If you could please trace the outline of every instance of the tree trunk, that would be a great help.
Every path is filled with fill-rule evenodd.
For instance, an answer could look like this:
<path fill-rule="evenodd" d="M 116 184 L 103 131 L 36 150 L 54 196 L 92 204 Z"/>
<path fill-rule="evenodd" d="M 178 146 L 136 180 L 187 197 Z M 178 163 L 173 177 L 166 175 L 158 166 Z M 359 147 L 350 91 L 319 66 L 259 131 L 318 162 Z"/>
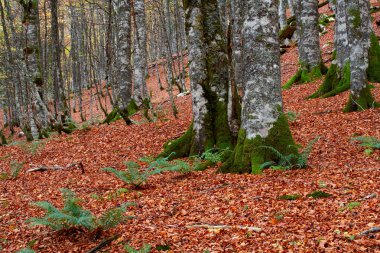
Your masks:
<path fill-rule="evenodd" d="M 335 25 L 335 52 L 333 57 L 333 61 L 327 73 L 324 81 L 320 88 L 316 92 L 309 97 L 314 98 L 320 97 L 324 98 L 333 96 L 349 89 L 350 85 L 350 63 L 349 59 L 350 55 L 350 48 L 348 39 L 347 20 L 347 15 L 346 0 L 337 0 L 335 7 L 335 16 L 336 20 Z"/>
<path fill-rule="evenodd" d="M 19 0 L 23 8 L 23 22 L 26 32 L 26 44 L 24 49 L 24 53 L 28 74 L 28 84 L 30 88 L 31 95 L 32 111 L 33 118 L 31 120 L 31 125 L 36 125 L 40 136 L 37 136 L 35 131 L 33 137 L 36 138 L 44 136 L 46 132 L 52 125 L 54 121 L 42 99 L 38 91 L 38 87 L 42 87 L 44 82 L 42 72 L 39 37 L 38 1 L 31 1 Z"/>
<path fill-rule="evenodd" d="M 193 115 L 194 113 L 193 123 L 189 129 L 182 137 L 175 141 L 169 141 L 165 146 L 165 150 L 160 156 L 168 156 L 174 152 L 176 153 L 170 158 L 201 154 L 206 150 L 214 148 L 223 149 L 231 148 L 231 135 L 228 125 L 227 112 L 228 90 L 228 61 L 227 50 L 218 10 L 217 0 L 202 1 L 198 0 L 186 0 L 184 4 L 186 15 L 186 29 L 188 37 L 188 41 L 190 69 L 190 76 L 192 93 Z"/>
<path fill-rule="evenodd" d="M 347 12 L 348 16 L 347 20 L 348 28 L 348 39 L 350 42 L 350 70 L 351 76 L 350 95 L 349 100 L 344 110 L 346 112 L 359 111 L 378 106 L 371 94 L 370 87 L 367 82 L 368 57 L 369 53 L 371 32 L 372 32 L 370 10 L 370 4 L 368 0 L 353 0 L 347 2 Z"/>
<path fill-rule="evenodd" d="M 295 0 L 295 6 L 297 25 L 297 32 L 299 37 L 298 42 L 299 61 L 300 67 L 296 74 L 285 84 L 284 88 L 290 88 L 295 83 L 307 83 L 319 77 L 326 73 L 326 69 L 322 62 L 319 38 L 318 9 L 318 0 Z"/>
<path fill-rule="evenodd" d="M 149 96 L 146 83 L 147 71 L 147 56 L 146 45 L 147 41 L 146 36 L 145 8 L 144 0 L 134 0 L 134 22 L 135 26 L 134 39 L 134 76 L 133 80 L 134 88 L 134 97 L 136 104 L 140 106 L 144 101 L 145 99 L 149 99 Z"/>
<path fill-rule="evenodd" d="M 279 6 L 278 10 L 279 14 L 279 20 L 280 28 L 281 30 L 285 28 L 287 25 L 286 8 L 286 0 L 279 0 Z"/>
<path fill-rule="evenodd" d="M 244 50 L 245 90 L 243 100 L 241 129 L 239 133 L 238 142 L 233 153 L 227 161 L 221 168 L 222 172 L 244 173 L 246 172 L 261 173 L 260 165 L 265 162 L 278 159 L 273 153 L 260 147 L 263 146 L 269 146 L 274 148 L 285 154 L 296 153 L 296 149 L 288 145 L 295 145 L 290 131 L 287 120 L 282 111 L 281 75 L 280 68 L 280 47 L 278 35 L 278 6 L 275 1 L 248 0 L 248 14 L 243 28 Z"/>

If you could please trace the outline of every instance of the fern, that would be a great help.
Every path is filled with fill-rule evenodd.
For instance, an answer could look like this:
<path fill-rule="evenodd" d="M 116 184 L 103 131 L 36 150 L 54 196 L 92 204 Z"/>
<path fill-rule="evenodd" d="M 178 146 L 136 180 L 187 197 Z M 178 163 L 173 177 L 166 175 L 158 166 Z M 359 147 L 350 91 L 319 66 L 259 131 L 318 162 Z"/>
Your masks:
<path fill-rule="evenodd" d="M 361 137 L 352 138 L 352 140 L 357 141 L 361 143 L 361 146 L 374 149 L 380 149 L 380 140 L 378 138 L 370 136 L 359 136 Z"/>
<path fill-rule="evenodd" d="M 302 152 L 301 152 L 297 154 L 293 154 L 285 155 L 273 147 L 269 146 L 260 146 L 260 148 L 269 150 L 271 152 L 277 157 L 277 161 L 268 161 L 262 164 L 261 163 L 260 169 L 263 169 L 272 167 L 288 169 L 299 169 L 306 168 L 308 165 L 308 161 L 309 157 L 314 145 L 320 138 L 319 136 L 311 141 L 303 148 Z"/>
<path fill-rule="evenodd" d="M 44 225 L 56 231 L 72 228 L 84 228 L 90 231 L 99 230 L 107 230 L 116 226 L 125 220 L 124 214 L 128 206 L 133 205 L 129 203 L 124 204 L 120 207 L 108 210 L 98 218 L 89 211 L 84 209 L 78 204 L 81 200 L 75 196 L 75 193 L 68 189 L 59 189 L 61 190 L 64 202 L 64 207 L 60 210 L 50 203 L 45 201 L 32 203 L 45 211 L 45 216 L 38 218 L 32 218 L 27 221 L 29 223 L 33 226 Z"/>
<path fill-rule="evenodd" d="M 165 158 L 160 158 L 156 160 L 149 157 L 145 157 L 140 159 L 141 162 L 148 163 L 148 167 L 142 170 L 140 165 L 134 162 L 125 162 L 126 167 L 126 171 L 121 171 L 111 167 L 101 169 L 104 171 L 111 173 L 116 177 L 121 180 L 125 183 L 133 186 L 137 188 L 146 183 L 149 177 L 153 175 L 160 174 L 167 171 L 174 171 L 182 173 L 186 173 L 192 171 L 192 168 L 185 162 L 179 160 L 173 161 L 169 161 L 171 155 Z"/>
<path fill-rule="evenodd" d="M 25 248 L 23 249 L 22 249 L 16 252 L 17 253 L 35 253 L 35 251 L 29 248 Z"/>
<path fill-rule="evenodd" d="M 145 244 L 138 250 L 129 245 L 125 245 L 125 248 L 124 248 L 126 252 L 131 253 L 147 253 L 151 252 L 152 248 L 149 244 Z"/>

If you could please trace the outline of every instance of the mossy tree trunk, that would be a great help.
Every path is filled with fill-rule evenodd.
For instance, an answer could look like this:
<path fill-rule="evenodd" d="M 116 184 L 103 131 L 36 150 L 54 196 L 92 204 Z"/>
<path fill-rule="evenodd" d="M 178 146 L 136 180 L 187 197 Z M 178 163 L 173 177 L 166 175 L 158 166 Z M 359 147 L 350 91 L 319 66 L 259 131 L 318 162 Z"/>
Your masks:
<path fill-rule="evenodd" d="M 334 5 L 335 7 L 335 16 L 336 20 L 335 25 L 335 51 L 332 64 L 330 67 L 323 83 L 320 87 L 315 93 L 310 96 L 310 98 L 315 98 L 320 97 L 324 98 L 333 96 L 338 94 L 349 89 L 350 87 L 350 66 L 349 62 L 350 58 L 350 48 L 348 39 L 347 20 L 347 15 L 346 0 L 337 0 Z"/>
<path fill-rule="evenodd" d="M 288 89 L 295 83 L 306 83 L 310 82 L 326 73 L 326 69 L 322 61 L 319 39 L 318 8 L 318 0 L 296 0 L 295 3 L 296 19 L 297 23 L 298 45 L 299 61 L 300 67 L 296 74 L 284 85 L 284 89 Z"/>
<path fill-rule="evenodd" d="M 261 146 L 270 146 L 286 154 L 297 152 L 288 124 L 287 120 L 282 111 L 282 103 L 279 42 L 278 33 L 278 6 L 275 0 L 271 1 L 251 0 L 248 3 L 248 13 L 247 18 L 244 24 L 244 50 L 245 90 L 243 98 L 242 117 L 241 127 L 238 138 L 238 141 L 233 153 L 221 169 L 222 172 L 243 173 L 247 172 L 260 173 L 260 165 L 265 162 L 270 161 L 276 161 L 277 158 L 273 156 L 273 153 L 267 151 Z"/>
<path fill-rule="evenodd" d="M 350 94 L 349 100 L 344 110 L 346 112 L 365 110 L 365 109 L 372 108 L 378 105 L 374 100 L 370 90 L 370 87 L 367 82 L 368 57 L 369 53 L 371 33 L 372 32 L 370 10 L 370 5 L 369 1 L 363 0 L 352 0 L 347 3 L 347 11 L 348 39 L 350 42 L 350 71 L 351 75 Z"/>
<path fill-rule="evenodd" d="M 27 82 L 30 92 L 31 107 L 29 114 L 30 128 L 32 128 L 33 138 L 38 138 L 44 135 L 54 124 L 54 119 L 48 110 L 38 90 L 44 83 L 42 72 L 39 37 L 39 23 L 38 0 L 19 0 L 19 2 L 23 8 L 23 23 L 26 33 L 26 44 L 24 50 L 24 57 L 27 69 L 27 73 L 28 77 Z M 38 131 L 33 130 L 35 125 Z"/>
<path fill-rule="evenodd" d="M 193 155 L 198 155 L 211 148 L 218 148 L 222 149 L 231 148 L 231 136 L 227 116 L 228 90 L 228 63 L 227 48 L 219 14 L 217 0 L 202 1 L 200 0 L 184 0 L 184 6 L 186 13 L 186 29 L 188 37 L 189 47 L 190 76 L 192 93 L 193 123 L 187 132 L 182 137 L 177 140 L 168 142 L 165 146 L 165 149 L 161 156 L 168 156 L 173 153 L 172 158 Z"/>

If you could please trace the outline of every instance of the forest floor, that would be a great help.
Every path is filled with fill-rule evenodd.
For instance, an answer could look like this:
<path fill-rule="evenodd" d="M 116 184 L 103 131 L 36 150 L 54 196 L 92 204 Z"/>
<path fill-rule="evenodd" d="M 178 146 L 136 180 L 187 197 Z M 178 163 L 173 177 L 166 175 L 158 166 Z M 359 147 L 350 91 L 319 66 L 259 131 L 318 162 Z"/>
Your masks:
<path fill-rule="evenodd" d="M 9 172 L 12 161 L 25 164 L 17 180 L 0 180 L 0 246 L 4 252 L 13 252 L 24 247 L 29 243 L 36 252 L 86 252 L 111 235 L 120 234 L 119 238 L 105 248 L 103 252 L 123 252 L 123 245 L 130 244 L 137 248 L 146 242 L 154 247 L 166 245 L 170 248 L 169 252 L 258 252 L 380 252 L 380 234 L 370 237 L 357 237 L 361 232 L 380 225 L 380 150 L 375 150 L 372 154 L 364 153 L 365 148 L 350 139 L 356 136 L 371 136 L 380 137 L 380 109 L 375 109 L 345 115 L 342 110 L 348 98 L 348 92 L 326 99 L 304 100 L 316 90 L 323 80 L 296 86 L 284 92 L 285 111 L 295 112 L 299 117 L 290 125 L 295 141 L 303 146 L 319 136 L 309 159 L 310 169 L 283 171 L 266 170 L 263 175 L 231 175 L 217 174 L 215 168 L 183 175 L 168 172 L 151 177 L 141 189 L 134 190 L 100 169 L 105 167 L 124 168 L 123 161 L 136 161 L 141 157 L 158 155 L 166 141 L 181 136 L 191 123 L 191 96 L 175 99 L 180 113 L 178 119 L 172 117 L 167 95 L 157 88 L 155 76 L 148 80 L 160 118 L 154 123 L 145 122 L 140 115 L 135 117 L 137 124 L 129 126 L 120 121 L 107 125 L 98 125 L 66 135 L 55 135 L 48 139 L 28 144 L 20 139 L 10 145 L 0 148 L 0 172 Z M 44 227 L 29 227 L 25 220 L 43 214 L 38 208 L 30 205 L 34 201 L 48 201 L 60 207 L 62 203 L 60 188 L 70 188 L 82 199 L 81 205 L 96 214 L 125 202 L 136 202 L 136 206 L 129 209 L 128 214 L 136 217 L 105 233 L 102 238 L 95 240 L 86 232 L 61 234 Z M 297 49 L 293 46 L 282 58 L 283 83 L 297 70 Z M 82 161 L 84 172 L 73 169 L 28 173 L 24 173 L 27 169 L 40 165 L 65 165 Z M 333 33 L 330 25 L 327 33 L 321 37 L 324 61 L 328 64 L 331 59 Z M 306 196 L 319 189 L 332 195 L 328 198 L 314 199 Z M 296 200 L 280 200 L 279 197 L 286 194 L 298 194 L 302 196 Z M 380 102 L 380 84 L 374 84 L 373 94 Z M 249 227 L 259 227 L 261 231 L 249 231 Z M 213 225 L 225 225 L 230 227 L 220 228 Z"/>

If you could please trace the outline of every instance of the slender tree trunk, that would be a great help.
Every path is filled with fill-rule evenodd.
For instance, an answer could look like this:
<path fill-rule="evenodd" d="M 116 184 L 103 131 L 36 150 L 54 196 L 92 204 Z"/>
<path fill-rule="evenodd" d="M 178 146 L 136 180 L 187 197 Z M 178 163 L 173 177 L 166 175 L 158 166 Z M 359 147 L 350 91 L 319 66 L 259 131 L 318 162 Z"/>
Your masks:
<path fill-rule="evenodd" d="M 278 35 L 278 6 L 275 0 L 270 1 L 254 0 L 248 0 L 248 13 L 247 18 L 244 24 L 244 67 L 246 80 L 243 101 L 241 129 L 239 133 L 238 142 L 233 153 L 222 168 L 222 172 L 233 172 L 242 173 L 246 172 L 261 173 L 260 165 L 265 162 L 277 159 L 271 152 L 260 148 L 260 146 L 271 146 L 287 154 L 298 152 L 295 148 L 289 148 L 289 145 L 295 145 L 290 131 L 287 120 L 282 111 L 281 75 L 280 68 L 280 47 Z"/>
<path fill-rule="evenodd" d="M 297 32 L 299 37 L 298 42 L 299 61 L 300 67 L 296 74 L 285 84 L 284 88 L 290 88 L 295 83 L 307 83 L 321 76 L 327 72 L 322 62 L 321 52 L 319 39 L 318 8 L 318 0 L 296 0 L 295 3 L 296 10 Z"/>
<path fill-rule="evenodd" d="M 134 23 L 135 27 L 134 38 L 134 74 L 133 83 L 134 85 L 133 96 L 137 105 L 139 106 L 143 103 L 145 99 L 149 99 L 148 91 L 146 83 L 147 71 L 147 52 L 146 48 L 147 44 L 146 30 L 145 9 L 145 5 L 144 0 L 134 0 Z"/>
<path fill-rule="evenodd" d="M 287 25 L 286 8 L 286 0 L 279 0 L 279 11 L 278 9 L 279 15 L 279 19 L 280 29 L 284 29 Z"/>

